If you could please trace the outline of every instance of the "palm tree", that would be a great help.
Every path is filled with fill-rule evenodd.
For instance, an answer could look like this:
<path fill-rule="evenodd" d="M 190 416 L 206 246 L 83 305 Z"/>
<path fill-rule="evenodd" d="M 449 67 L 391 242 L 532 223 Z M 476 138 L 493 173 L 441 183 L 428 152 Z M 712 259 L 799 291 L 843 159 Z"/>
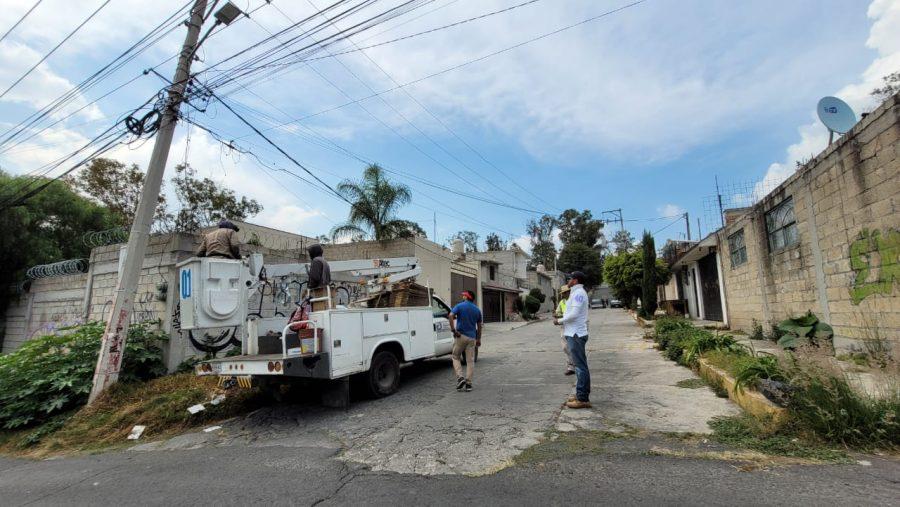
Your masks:
<path fill-rule="evenodd" d="M 333 228 L 331 234 L 333 239 L 349 238 L 353 240 L 361 240 L 367 237 L 380 241 L 403 237 L 427 236 L 424 231 L 417 223 L 396 218 L 395 214 L 398 209 L 411 201 L 411 191 L 406 185 L 393 183 L 385 177 L 384 170 L 375 163 L 366 167 L 361 181 L 343 180 L 337 187 L 337 192 L 353 203 L 347 221 Z"/>

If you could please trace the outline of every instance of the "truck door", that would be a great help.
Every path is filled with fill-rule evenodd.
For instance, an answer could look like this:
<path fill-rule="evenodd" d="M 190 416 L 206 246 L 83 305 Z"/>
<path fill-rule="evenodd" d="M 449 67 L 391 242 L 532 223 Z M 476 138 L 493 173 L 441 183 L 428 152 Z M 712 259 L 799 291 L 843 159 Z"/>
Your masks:
<path fill-rule="evenodd" d="M 435 335 L 434 352 L 436 356 L 452 353 L 453 339 L 450 329 L 448 316 L 450 312 L 450 307 L 443 302 L 439 297 L 432 296 L 431 306 L 433 319 L 432 319 Z"/>

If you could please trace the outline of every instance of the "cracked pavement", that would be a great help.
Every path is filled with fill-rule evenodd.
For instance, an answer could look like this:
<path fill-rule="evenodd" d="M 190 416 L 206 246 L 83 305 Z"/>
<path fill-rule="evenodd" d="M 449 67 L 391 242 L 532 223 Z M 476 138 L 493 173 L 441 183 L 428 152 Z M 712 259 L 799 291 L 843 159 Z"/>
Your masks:
<path fill-rule="evenodd" d="M 399 501 L 435 504 L 487 502 L 503 505 L 615 502 L 620 503 L 798 504 L 837 503 L 892 505 L 900 495 L 898 461 L 867 456 L 872 465 L 789 466 L 772 471 L 743 472 L 730 461 L 676 456 L 685 443 L 662 435 L 672 432 L 703 433 L 711 416 L 737 414 L 739 409 L 707 388 L 687 389 L 674 386 L 678 381 L 694 377 L 692 372 L 662 358 L 624 310 L 592 310 L 588 354 L 592 372 L 592 409 L 576 411 L 561 408 L 566 396 L 572 392 L 574 377 L 565 377 L 558 328 L 545 321 L 509 330 L 507 326 L 490 326 L 485 335 L 471 393 L 457 393 L 448 357 L 403 367 L 401 391 L 381 400 L 354 400 L 348 411 L 329 409 L 310 403 L 282 403 L 221 423 L 221 431 L 188 433 L 163 441 L 144 443 L 125 451 L 38 461 L 0 458 L 0 497 L 5 505 L 186 504 L 190 503 L 335 505 L 351 503 L 394 505 Z M 513 465 L 513 458 L 554 430 L 557 434 L 584 429 L 634 435 L 635 431 L 650 437 L 612 442 L 602 454 L 557 457 L 547 462 Z M 653 455 L 656 446 L 670 447 L 674 455 Z"/>

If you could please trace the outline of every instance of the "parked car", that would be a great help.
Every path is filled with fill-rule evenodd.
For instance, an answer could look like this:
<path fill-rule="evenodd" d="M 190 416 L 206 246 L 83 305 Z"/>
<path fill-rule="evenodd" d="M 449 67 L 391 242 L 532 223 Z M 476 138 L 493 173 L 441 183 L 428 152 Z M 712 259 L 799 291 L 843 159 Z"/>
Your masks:
<path fill-rule="evenodd" d="M 590 303 L 590 308 L 593 309 L 602 308 L 606 308 L 602 299 L 596 298 L 598 299 L 592 299 Z"/>
<path fill-rule="evenodd" d="M 611 299 L 609 303 L 610 308 L 623 308 L 623 305 L 621 301 L 617 299 Z"/>

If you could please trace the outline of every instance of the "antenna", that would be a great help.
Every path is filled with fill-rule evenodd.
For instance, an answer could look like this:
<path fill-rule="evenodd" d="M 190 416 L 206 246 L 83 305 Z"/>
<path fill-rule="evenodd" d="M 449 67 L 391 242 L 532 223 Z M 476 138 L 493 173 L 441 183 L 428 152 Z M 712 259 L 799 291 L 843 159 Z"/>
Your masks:
<path fill-rule="evenodd" d="M 839 134 L 844 134 L 853 128 L 857 121 L 855 114 L 848 104 L 840 99 L 832 96 L 826 96 L 819 100 L 817 107 L 817 113 L 820 120 L 829 130 L 829 146 L 833 141 L 833 136 L 836 131 Z"/>

